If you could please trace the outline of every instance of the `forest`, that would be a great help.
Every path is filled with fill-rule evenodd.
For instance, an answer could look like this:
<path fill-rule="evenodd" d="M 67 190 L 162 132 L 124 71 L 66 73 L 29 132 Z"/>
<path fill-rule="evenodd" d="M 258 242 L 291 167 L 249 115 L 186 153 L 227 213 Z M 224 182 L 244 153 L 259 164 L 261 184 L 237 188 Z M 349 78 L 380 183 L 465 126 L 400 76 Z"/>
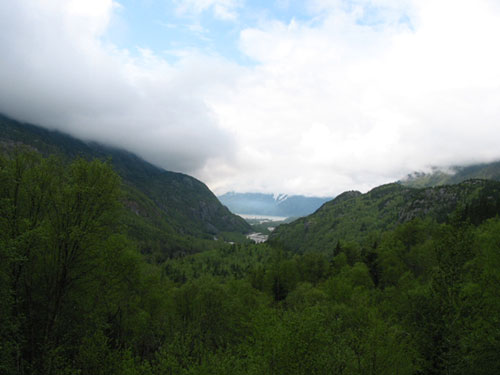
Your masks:
<path fill-rule="evenodd" d="M 146 375 L 181 374 L 500 374 L 500 228 L 496 200 L 481 200 L 477 206 L 459 206 L 446 216 L 423 215 L 395 225 L 375 224 L 345 238 L 311 238 L 297 250 L 277 240 L 261 244 L 215 241 L 203 251 L 179 251 L 167 254 L 145 251 L 138 234 L 131 235 L 126 212 L 126 188 L 107 161 L 77 159 L 69 162 L 56 157 L 44 157 L 33 151 L 16 151 L 0 157 L 0 374 L 141 374 Z M 143 239 L 151 243 L 164 237 Z"/>

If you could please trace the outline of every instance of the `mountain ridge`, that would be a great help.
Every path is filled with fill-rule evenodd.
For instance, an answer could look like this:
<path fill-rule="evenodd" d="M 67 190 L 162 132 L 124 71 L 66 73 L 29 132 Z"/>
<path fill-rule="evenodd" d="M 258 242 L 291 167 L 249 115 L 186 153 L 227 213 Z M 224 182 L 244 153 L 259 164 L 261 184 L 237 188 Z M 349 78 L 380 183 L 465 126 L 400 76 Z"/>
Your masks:
<path fill-rule="evenodd" d="M 484 179 L 500 181 L 500 161 L 495 161 L 488 163 L 480 163 L 460 166 L 458 165 L 449 167 L 445 169 L 434 168 L 434 169 L 431 173 L 419 172 L 415 172 L 408 175 L 399 181 L 398 182 L 405 186 L 421 188 L 444 185 L 456 184 L 471 179 Z"/>
<path fill-rule="evenodd" d="M 268 241 L 280 245 L 289 250 L 300 252 L 304 252 L 310 249 L 325 251 L 332 250 L 339 241 L 348 241 L 361 242 L 375 232 L 394 229 L 398 225 L 419 218 L 425 218 L 442 222 L 448 220 L 452 214 L 458 210 L 462 210 L 473 220 L 479 221 L 486 217 L 492 217 L 500 213 L 500 182 L 480 179 L 472 179 L 453 185 L 445 185 L 427 188 L 418 188 L 408 187 L 398 183 L 387 184 L 375 188 L 364 194 L 357 192 L 346 192 L 324 205 L 313 214 L 299 219 L 291 223 L 280 225 L 271 235 Z"/>
<path fill-rule="evenodd" d="M 145 230 L 144 226 L 159 233 L 162 232 L 161 236 L 187 235 L 202 238 L 211 239 L 214 235 L 226 232 L 247 233 L 252 229 L 243 219 L 231 213 L 201 181 L 182 173 L 167 171 L 148 162 L 129 151 L 92 142 L 85 142 L 61 132 L 47 129 L 31 124 L 24 124 L 1 114 L 0 119 L 0 148 L 9 151 L 21 145 L 37 151 L 46 156 L 55 154 L 69 160 L 77 158 L 108 160 L 122 179 L 125 192 L 124 203 L 129 210 L 147 222 L 137 223 L 137 218 L 128 217 L 131 221 Z M 171 246 L 175 248 L 191 246 L 181 239 Z"/>

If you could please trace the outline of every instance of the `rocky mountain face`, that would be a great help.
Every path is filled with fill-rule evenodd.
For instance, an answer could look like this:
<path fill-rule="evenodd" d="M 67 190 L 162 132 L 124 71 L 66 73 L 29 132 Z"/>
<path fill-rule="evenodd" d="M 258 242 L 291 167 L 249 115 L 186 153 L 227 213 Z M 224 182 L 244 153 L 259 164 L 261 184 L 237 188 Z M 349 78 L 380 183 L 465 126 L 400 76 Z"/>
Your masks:
<path fill-rule="evenodd" d="M 418 189 L 407 187 L 397 183 L 380 186 L 365 194 L 358 192 L 347 192 L 340 195 L 332 201 L 325 204 L 315 213 L 288 224 L 279 226 L 270 237 L 270 241 L 281 245 L 288 249 L 300 252 L 304 252 L 312 248 L 322 251 L 327 251 L 333 249 L 338 241 L 361 241 L 374 232 L 392 229 L 399 224 L 418 218 L 424 218 L 441 222 L 448 220 L 453 215 L 465 214 L 473 221 L 479 222 L 485 218 L 492 217 L 500 213 L 500 182 L 476 179 L 465 181 L 459 184 Z"/>

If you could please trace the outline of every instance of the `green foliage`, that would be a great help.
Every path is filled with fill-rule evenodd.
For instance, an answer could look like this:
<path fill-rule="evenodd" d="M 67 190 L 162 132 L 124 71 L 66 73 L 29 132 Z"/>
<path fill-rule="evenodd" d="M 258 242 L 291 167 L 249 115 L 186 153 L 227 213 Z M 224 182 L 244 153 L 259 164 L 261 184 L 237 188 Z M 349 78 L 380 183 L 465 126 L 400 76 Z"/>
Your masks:
<path fill-rule="evenodd" d="M 461 207 L 462 221 L 466 216 L 476 225 L 500 213 L 500 183 L 495 181 L 477 180 L 470 180 L 457 185 L 420 189 L 410 188 L 397 184 L 389 184 L 378 187 L 365 194 L 357 192 L 347 192 L 325 204 L 312 215 L 299 219 L 289 224 L 281 225 L 271 234 L 269 241 L 274 244 L 299 253 L 303 253 L 310 249 L 327 253 L 335 252 L 335 244 L 347 242 L 364 245 L 367 240 L 377 236 L 380 232 L 394 229 L 399 225 L 417 218 L 436 221 L 440 223 L 447 221 L 452 213 Z"/>
<path fill-rule="evenodd" d="M 129 287 L 137 276 L 138 259 L 131 251 L 127 240 L 113 234 L 117 229 L 116 216 L 119 211 L 120 182 L 118 178 L 108 165 L 98 161 L 87 162 L 80 159 L 67 166 L 55 158 L 43 159 L 36 153 L 16 153 L 10 159 L 0 158 L 0 175 L 3 182 L 0 194 L 2 218 L 0 225 L 2 257 L 6 260 L 1 271 L 5 282 L 2 291 L 11 297 L 2 302 L 2 311 L 8 323 L 1 331 L 5 342 L 1 349 L 2 355 L 7 357 L 6 373 L 71 373 L 78 358 L 86 358 L 82 373 L 92 373 L 107 354 L 102 349 L 109 346 L 115 333 L 107 337 L 102 334 L 102 329 L 109 329 L 119 305 L 126 305 L 132 297 Z M 113 352 L 109 356 L 119 355 Z M 93 358 L 95 363 L 88 362 Z"/>
<path fill-rule="evenodd" d="M 443 224 L 431 215 L 385 226 L 381 223 L 368 224 L 363 210 L 374 206 L 392 207 L 389 199 L 402 200 L 400 186 L 387 186 L 373 192 L 363 203 L 355 201 L 363 196 L 352 192 L 335 202 L 349 221 L 355 216 L 348 211 L 354 209 L 370 231 L 358 231 L 359 237 L 319 238 L 317 242 L 328 246 L 316 249 L 312 241 L 304 251 L 297 252 L 270 245 L 214 241 L 189 244 L 193 237 L 179 235 L 168 226 L 139 224 L 121 204 L 132 191 L 122 190 L 120 180 L 107 163 L 78 159 L 69 164 L 56 158 L 45 159 L 35 153 L 19 153 L 0 158 L 0 370 L 1 374 L 215 374 L 487 374 L 500 372 L 500 298 L 497 291 L 500 280 L 500 218 L 491 218 L 493 204 L 484 209 L 485 196 L 496 198 L 496 187 L 478 183 L 454 192 L 466 202 Z M 131 229 L 144 230 L 151 241 L 128 238 Z M 308 218 L 319 226 L 325 225 L 315 216 Z M 166 247 L 175 258 L 161 252 Z M 170 235 L 180 237 L 168 244 Z M 420 191 L 418 197 L 433 194 Z"/>
<path fill-rule="evenodd" d="M 212 192 L 201 182 L 189 176 L 179 173 L 169 172 L 154 166 L 126 151 L 103 146 L 95 143 L 85 143 L 62 133 L 51 131 L 32 125 L 19 123 L 0 115 L 0 151 L 10 154 L 21 144 L 46 156 L 56 155 L 67 163 L 78 158 L 89 160 L 97 159 L 108 161 L 118 175 L 123 179 L 122 186 L 124 193 L 121 198 L 124 208 L 120 216 L 121 224 L 124 225 L 130 238 L 134 240 L 141 252 L 148 255 L 151 261 L 161 262 L 168 258 L 202 251 L 213 247 L 212 241 L 214 234 L 230 241 L 244 241 L 242 234 L 250 231 L 251 227 L 241 218 L 233 214 L 221 204 Z"/>

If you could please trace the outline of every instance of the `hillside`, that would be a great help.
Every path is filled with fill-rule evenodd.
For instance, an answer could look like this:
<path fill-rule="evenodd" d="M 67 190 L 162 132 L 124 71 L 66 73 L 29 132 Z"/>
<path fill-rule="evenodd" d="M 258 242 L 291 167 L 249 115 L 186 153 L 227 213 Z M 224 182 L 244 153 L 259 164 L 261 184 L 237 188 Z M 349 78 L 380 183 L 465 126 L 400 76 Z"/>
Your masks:
<path fill-rule="evenodd" d="M 152 179 L 159 171 L 128 154 L 88 144 L 84 147 L 115 153 L 115 169 L 123 168 L 121 180 L 108 162 L 95 160 L 43 157 L 37 152 L 17 152 L 12 138 L 3 138 L 3 148 L 11 151 L 8 155 L 0 153 L 0 328 L 0 373 L 8 375 L 71 374 L 91 375 L 205 374 L 231 375 L 284 374 L 488 374 L 500 372 L 499 285 L 500 182 L 473 179 L 457 185 L 418 189 L 392 184 L 381 186 L 365 194 L 354 191 L 345 192 L 308 217 L 276 229 L 279 236 L 267 244 L 234 243 L 201 239 L 177 232 L 171 224 L 183 216 L 167 216 L 169 210 L 149 198 L 161 184 Z M 166 174 L 178 190 L 197 186 L 186 175 Z M 164 248 L 153 252 L 153 263 L 146 251 L 156 245 Z M 152 185 L 142 186 L 138 174 L 150 179 Z M 137 254 L 135 242 L 140 242 L 144 257 Z M 38 146 L 49 147 L 38 139 Z"/>
<path fill-rule="evenodd" d="M 500 181 L 500 161 L 489 163 L 475 164 L 467 166 L 457 166 L 451 167 L 448 171 L 444 171 L 437 169 L 430 173 L 426 173 L 416 172 L 399 181 L 404 186 L 420 188 L 444 185 L 455 184 L 471 179 L 484 179 Z"/>
<path fill-rule="evenodd" d="M 230 209 L 233 213 L 242 214 L 265 215 L 287 217 L 301 217 L 312 213 L 332 198 L 307 197 L 299 195 L 294 195 L 290 196 L 283 194 L 278 195 L 258 193 L 240 193 L 230 192 L 218 197 L 220 201 Z"/>
<path fill-rule="evenodd" d="M 416 218 L 425 218 L 441 222 L 445 222 L 458 207 L 464 210 L 473 222 L 478 222 L 485 217 L 491 217 L 500 212 L 500 182 L 481 180 L 469 180 L 459 184 L 421 189 L 406 187 L 396 183 L 384 185 L 376 188 L 365 194 L 355 191 L 343 193 L 333 200 L 322 206 L 318 211 L 313 214 L 277 228 L 269 238 L 272 243 L 281 245 L 287 249 L 299 252 L 304 252 L 310 249 L 325 251 L 333 250 L 338 241 L 352 241 L 361 242 L 373 232 L 389 230 L 394 228 L 399 224 L 404 223 Z"/>
<path fill-rule="evenodd" d="M 122 177 L 125 195 L 123 201 L 130 213 L 126 223 L 133 238 L 140 242 L 143 252 L 151 252 L 153 247 L 160 248 L 163 253 L 183 253 L 192 251 L 195 243 L 184 236 L 210 239 L 215 235 L 229 232 L 246 233 L 251 229 L 244 220 L 230 212 L 202 182 L 188 175 L 166 171 L 147 162 L 135 155 L 124 150 L 109 147 L 96 143 L 86 143 L 62 133 L 15 121 L 4 116 L 0 116 L 0 148 L 9 151 L 22 144 L 38 151 L 44 155 L 57 155 L 69 160 L 79 157 L 90 159 L 110 160 L 114 170 Z"/>

